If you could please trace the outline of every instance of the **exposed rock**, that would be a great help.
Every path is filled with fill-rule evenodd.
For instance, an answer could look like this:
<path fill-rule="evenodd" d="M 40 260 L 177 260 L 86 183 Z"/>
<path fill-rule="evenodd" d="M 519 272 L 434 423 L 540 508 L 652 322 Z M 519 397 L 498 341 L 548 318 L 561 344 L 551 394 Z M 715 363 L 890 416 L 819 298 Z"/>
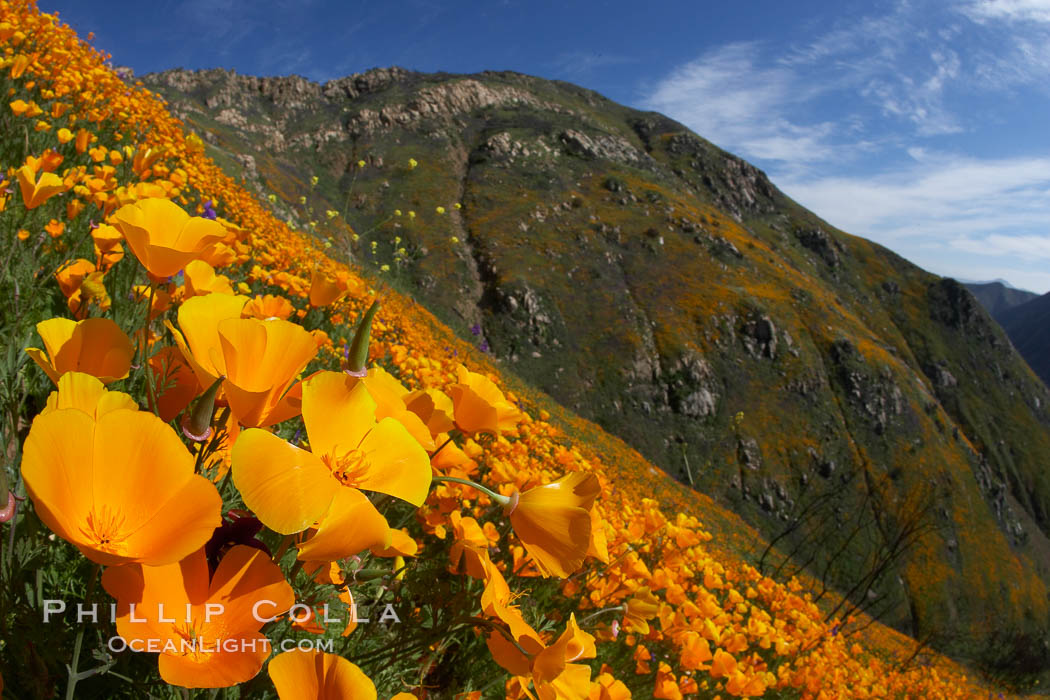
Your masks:
<path fill-rule="evenodd" d="M 822 229 L 818 227 L 814 228 L 796 229 L 794 233 L 797 240 L 805 247 L 817 254 L 829 267 L 834 268 L 840 264 L 840 257 L 841 245 Z"/>
<path fill-rule="evenodd" d="M 418 74 L 398 67 L 376 68 L 362 73 L 358 73 L 326 82 L 321 89 L 323 94 L 330 99 L 340 98 L 355 99 L 363 95 L 371 94 L 383 89 L 396 82 L 402 82 Z"/>
<path fill-rule="evenodd" d="M 754 357 L 765 357 L 771 359 L 776 358 L 777 342 L 777 330 L 771 319 L 766 315 L 749 321 L 744 325 L 742 339 L 749 354 Z"/>
<path fill-rule="evenodd" d="M 608 134 L 598 134 L 591 136 L 576 130 L 568 130 L 559 134 L 559 139 L 569 153 L 579 156 L 603 159 L 621 163 L 636 164 L 648 159 L 647 155 L 637 150 L 629 141 L 622 137 Z"/>

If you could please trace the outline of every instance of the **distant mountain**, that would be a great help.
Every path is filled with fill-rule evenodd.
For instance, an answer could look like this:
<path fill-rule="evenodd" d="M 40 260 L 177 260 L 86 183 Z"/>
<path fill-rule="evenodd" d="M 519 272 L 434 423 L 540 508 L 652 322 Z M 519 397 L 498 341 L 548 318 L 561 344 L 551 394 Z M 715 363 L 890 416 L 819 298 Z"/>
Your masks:
<path fill-rule="evenodd" d="M 1050 385 L 1050 293 L 1034 298 L 1022 304 L 1014 306 L 998 314 L 997 319 L 1006 331 L 1015 347 L 1044 382 Z"/>
<path fill-rule="evenodd" d="M 620 438 L 667 471 L 731 507 L 779 547 L 753 559 L 768 575 L 783 579 L 801 568 L 897 627 L 960 657 L 1004 667 L 1016 662 L 1016 648 L 1043 655 L 1050 625 L 1050 396 L 971 292 L 957 282 L 927 273 L 877 244 L 839 231 L 782 194 L 763 172 L 660 114 L 629 109 L 574 85 L 505 72 L 471 75 L 423 74 L 392 67 L 318 84 L 298 77 L 260 78 L 220 71 L 171 71 L 142 77 L 203 138 L 215 160 L 286 217 L 310 226 L 336 250 L 414 294 L 418 301 L 517 375 Z M 651 483 L 620 484 L 654 496 Z"/>
<path fill-rule="evenodd" d="M 1007 310 L 1022 304 L 1038 297 L 1038 294 L 1028 291 L 1015 288 L 1002 280 L 997 280 L 992 282 L 968 282 L 964 285 L 971 291 L 985 309 L 994 317 L 998 319 L 999 315 Z"/>

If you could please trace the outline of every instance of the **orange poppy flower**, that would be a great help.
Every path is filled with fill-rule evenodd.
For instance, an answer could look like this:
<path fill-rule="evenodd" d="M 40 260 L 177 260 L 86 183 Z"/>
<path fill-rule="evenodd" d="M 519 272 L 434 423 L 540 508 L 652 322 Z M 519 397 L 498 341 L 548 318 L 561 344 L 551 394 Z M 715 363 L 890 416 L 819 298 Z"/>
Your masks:
<path fill-rule="evenodd" d="M 593 636 L 579 628 L 576 622 L 574 614 L 571 614 L 565 630 L 555 642 L 536 655 L 532 665 L 532 673 L 534 680 L 537 684 L 553 681 L 565 671 L 570 663 L 581 659 L 596 658 L 595 640 Z"/>
<path fill-rule="evenodd" d="M 99 270 L 88 274 L 81 282 L 79 286 L 67 299 L 67 305 L 74 317 L 79 320 L 85 319 L 87 315 L 89 306 L 96 305 L 103 311 L 110 309 L 112 302 L 104 283 L 105 272 Z"/>
<path fill-rule="evenodd" d="M 603 520 L 599 514 L 598 509 L 593 507 L 590 509 L 591 525 L 591 539 L 586 556 L 594 558 L 608 565 L 609 561 L 608 542 Z"/>
<path fill-rule="evenodd" d="M 336 301 L 348 292 L 348 288 L 344 278 L 331 279 L 320 270 L 313 270 L 311 277 L 311 284 L 309 292 L 310 306 L 317 307 L 328 306 Z"/>
<path fill-rule="evenodd" d="M 90 375 L 78 372 L 67 372 L 59 378 L 56 390 L 51 392 L 44 408 L 39 415 L 45 415 L 56 410 L 74 408 L 81 410 L 96 419 L 108 412 L 120 409 L 138 410 L 138 406 L 130 395 L 122 392 L 108 391 L 100 380 Z"/>
<path fill-rule="evenodd" d="M 135 349 L 130 339 L 113 320 L 102 318 L 94 318 L 78 321 L 62 318 L 54 318 L 40 322 L 36 326 L 46 349 L 46 354 L 38 348 L 27 348 L 26 352 L 48 375 L 56 383 L 61 375 L 68 371 L 80 371 L 97 377 L 106 384 L 128 376 Z"/>
<path fill-rule="evenodd" d="M 717 649 L 714 654 L 711 662 L 710 675 L 716 679 L 731 675 L 737 669 L 737 660 L 730 654 L 721 649 Z"/>
<path fill-rule="evenodd" d="M 55 276 L 64 295 L 68 299 L 80 286 L 85 277 L 91 273 L 96 271 L 96 266 L 91 261 L 81 258 L 79 258 L 69 264 L 63 266 L 56 272 Z"/>
<path fill-rule="evenodd" d="M 404 401 L 409 392 L 397 379 L 380 367 L 373 367 L 362 380 L 346 375 L 347 387 L 351 387 L 358 381 L 362 381 L 377 404 L 376 417 L 380 419 L 390 417 L 400 422 L 425 449 L 432 450 L 436 447 L 432 434 L 419 416 L 408 409 Z"/>
<path fill-rule="evenodd" d="M 650 627 L 647 621 L 653 618 L 658 614 L 660 606 L 660 600 L 650 592 L 649 587 L 642 587 L 637 590 L 634 595 L 624 603 L 624 619 L 623 628 L 627 631 L 644 635 L 649 633 Z"/>
<path fill-rule="evenodd" d="M 263 296 L 256 296 L 242 308 L 242 318 L 256 318 L 264 320 L 278 319 L 287 320 L 295 310 L 289 300 L 284 297 L 267 294 Z"/>
<path fill-rule="evenodd" d="M 300 401 L 293 392 L 286 393 L 296 377 L 316 355 L 318 349 L 313 336 L 302 327 L 288 321 L 234 318 L 221 321 L 217 327 L 221 352 L 226 369 L 223 389 L 233 415 L 240 424 L 256 428 L 271 425 L 300 414 Z"/>
<path fill-rule="evenodd" d="M 221 294 L 209 294 L 188 299 L 178 309 L 178 322 L 181 332 L 173 327 L 169 322 L 165 322 L 177 345 L 196 375 L 202 388 L 209 386 L 227 373 L 218 333 L 218 326 L 223 320 L 239 318 L 244 306 L 248 301 L 247 297 Z"/>
<path fill-rule="evenodd" d="M 595 681 L 592 687 L 590 697 L 594 700 L 631 700 L 631 692 L 623 682 L 614 678 L 610 673 L 602 672 Z"/>
<path fill-rule="evenodd" d="M 446 433 L 454 428 L 453 416 L 454 408 L 452 400 L 444 393 L 436 389 L 420 389 L 401 397 L 407 409 L 417 415 L 425 424 L 433 437 Z"/>
<path fill-rule="evenodd" d="M 40 206 L 53 196 L 67 189 L 63 180 L 53 173 L 41 173 L 38 180 L 37 173 L 29 166 L 24 166 L 17 171 L 17 177 L 24 203 L 27 209 L 33 209 Z"/>
<path fill-rule="evenodd" d="M 79 129 L 75 138 L 75 148 L 78 154 L 83 154 L 94 137 L 92 133 L 84 129 Z"/>
<path fill-rule="evenodd" d="M 201 217 L 190 217 L 181 207 L 167 199 L 149 198 L 122 207 L 113 214 L 113 225 L 120 230 L 135 255 L 151 275 L 157 278 L 166 278 L 174 275 L 199 256 L 206 247 L 222 239 L 226 232 L 220 223 Z"/>
<path fill-rule="evenodd" d="M 312 651 L 295 650 L 280 654 L 269 661 L 268 672 L 281 700 L 351 700 L 376 700 L 377 696 L 375 686 L 369 677 L 350 661 L 335 654 Z"/>
<path fill-rule="evenodd" d="M 457 426 L 466 433 L 488 432 L 498 436 L 504 431 L 513 431 L 522 416 L 521 411 L 507 400 L 502 392 L 491 380 L 479 374 L 468 371 L 464 366 L 458 365 L 457 370 L 459 382 L 448 389 L 454 405 L 454 417 Z"/>
<path fill-rule="evenodd" d="M 486 615 L 497 618 L 506 624 L 510 635 L 527 654 L 536 655 L 545 648 L 538 634 L 525 620 L 519 608 L 513 604 L 514 595 L 500 571 L 491 561 L 487 550 L 459 540 L 464 565 L 469 575 L 485 580 L 485 586 L 480 601 L 482 609 Z M 514 645 L 508 645 L 513 649 L 518 650 Z M 457 563 L 453 557 L 453 564 Z"/>
<path fill-rule="evenodd" d="M 121 244 L 123 237 L 115 227 L 108 225 L 102 225 L 91 231 L 94 244 L 96 256 L 99 260 L 100 267 L 107 268 L 120 261 L 124 255 L 124 250 Z"/>
<path fill-rule="evenodd" d="M 376 421 L 376 404 L 362 383 L 347 391 L 345 374 L 321 371 L 303 383 L 302 414 L 312 452 L 304 451 L 263 430 L 245 430 L 233 447 L 233 479 L 247 506 L 270 528 L 284 535 L 299 532 L 321 520 L 318 530 L 299 550 L 300 560 L 328 561 L 352 555 L 373 545 L 384 548 L 390 545 L 389 526 L 359 489 L 378 491 L 421 506 L 432 482 L 428 456 L 402 425 L 389 417 Z"/>
<path fill-rule="evenodd" d="M 193 260 L 184 267 L 185 291 L 186 298 L 212 293 L 234 294 L 229 278 L 224 275 L 217 275 L 213 267 L 202 260 Z"/>
<path fill-rule="evenodd" d="M 589 511 L 600 490 L 599 482 L 592 472 L 573 472 L 551 483 L 536 487 L 521 493 L 514 491 L 505 509 L 515 532 L 544 575 L 565 578 L 581 566 L 591 542 L 591 517 Z"/>
<path fill-rule="evenodd" d="M 158 651 L 160 676 L 171 685 L 194 688 L 228 687 L 250 680 L 258 673 L 270 652 L 269 640 L 259 632 L 264 620 L 286 612 L 294 603 L 294 593 L 281 572 L 265 552 L 247 545 L 236 545 L 225 554 L 211 576 L 204 548 L 198 548 L 183 559 L 165 566 L 144 566 L 130 565 L 107 569 L 102 576 L 103 588 L 117 600 L 117 631 L 133 651 Z"/>
<path fill-rule="evenodd" d="M 151 413 L 120 409 L 93 416 L 78 408 L 59 408 L 34 418 L 25 446 L 21 469 L 26 486 L 41 519 L 51 530 L 77 547 L 89 559 L 108 566 L 132 561 L 157 566 L 177 561 L 204 544 L 220 522 L 221 499 L 212 483 L 194 473 L 193 458 L 171 428 Z"/>
<path fill-rule="evenodd" d="M 21 77 L 31 63 L 30 57 L 23 54 L 18 54 L 12 61 L 9 75 L 13 80 Z"/>

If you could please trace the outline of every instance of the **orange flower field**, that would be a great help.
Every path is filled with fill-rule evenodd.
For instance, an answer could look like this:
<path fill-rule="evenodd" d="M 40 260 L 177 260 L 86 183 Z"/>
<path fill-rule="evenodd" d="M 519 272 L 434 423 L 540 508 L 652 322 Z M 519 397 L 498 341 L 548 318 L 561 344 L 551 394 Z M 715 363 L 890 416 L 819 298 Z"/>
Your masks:
<path fill-rule="evenodd" d="M 946 698 L 998 695 L 959 667 L 867 619 L 826 619 L 801 578 L 776 584 L 704 528 L 706 500 L 678 488 L 640 460 L 597 448 L 508 384 L 486 358 L 349 255 L 352 230 L 328 241 L 288 228 L 267 205 L 226 176 L 155 95 L 118 77 L 100 54 L 32 2 L 0 0 L 1 89 L 0 193 L 5 337 L 2 402 L 6 464 L 0 478 L 0 670 L 5 697 L 478 698 Z"/>

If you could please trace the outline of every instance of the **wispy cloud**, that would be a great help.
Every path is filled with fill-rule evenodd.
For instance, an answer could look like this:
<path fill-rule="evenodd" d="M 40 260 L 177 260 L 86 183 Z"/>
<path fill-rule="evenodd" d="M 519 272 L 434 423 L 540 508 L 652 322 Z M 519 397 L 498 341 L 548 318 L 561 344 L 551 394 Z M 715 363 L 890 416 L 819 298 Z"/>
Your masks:
<path fill-rule="evenodd" d="M 549 64 L 553 70 L 553 75 L 559 78 L 574 81 L 584 78 L 598 70 L 606 67 L 636 63 L 638 59 L 624 55 L 600 52 L 592 52 L 572 51 L 563 53 L 552 60 Z"/>
<path fill-rule="evenodd" d="M 912 151 L 920 160 L 911 166 L 864 178 L 835 176 L 798 179 L 783 178 L 778 183 L 786 193 L 802 202 L 839 227 L 860 235 L 873 235 L 887 243 L 900 242 L 916 235 L 931 242 L 982 238 L 1041 227 L 1050 234 L 1050 158 L 1019 158 L 999 160 L 982 160 L 961 156 L 933 155 Z"/>
<path fill-rule="evenodd" d="M 1012 22 L 1030 22 L 1050 24 L 1050 1 L 1046 0 L 979 0 L 963 6 L 962 10 L 976 20 L 1004 20 Z"/>
<path fill-rule="evenodd" d="M 722 147 L 759 162 L 785 192 L 838 227 L 879 241 L 934 270 L 954 274 L 971 267 L 969 277 L 988 277 L 984 270 L 1010 271 L 1016 283 L 1050 289 L 1050 272 L 1033 271 L 1050 259 L 1050 154 L 999 158 L 966 155 L 968 140 L 992 118 L 1009 123 L 1010 113 L 995 114 L 995 93 L 1013 89 L 1042 90 L 1050 81 L 1050 0 L 982 0 L 955 7 L 901 0 L 882 16 L 868 16 L 817 31 L 787 46 L 766 42 L 731 43 L 716 47 L 670 72 L 644 97 L 644 106 L 667 113 Z M 978 99 L 984 111 L 979 116 L 967 108 Z"/>
<path fill-rule="evenodd" d="M 762 48 L 755 42 L 744 42 L 726 45 L 705 54 L 695 61 L 679 67 L 657 85 L 644 101 L 647 107 L 675 116 L 710 140 L 732 147 L 753 158 L 789 162 L 806 162 L 824 160 L 830 156 L 833 146 L 828 139 L 832 128 L 830 123 L 797 123 L 788 116 L 792 107 L 815 98 L 822 88 L 812 84 L 808 85 L 789 66 L 759 65 L 756 60 Z"/>
<path fill-rule="evenodd" d="M 885 244 L 913 261 L 936 272 L 974 279 L 1003 278 L 1043 293 L 1050 288 L 1050 276 L 1046 272 L 1050 246 L 1050 157 L 989 160 L 912 151 L 919 161 L 910 166 L 868 177 L 831 177 L 780 180 L 778 184 L 789 195 L 840 228 Z"/>

